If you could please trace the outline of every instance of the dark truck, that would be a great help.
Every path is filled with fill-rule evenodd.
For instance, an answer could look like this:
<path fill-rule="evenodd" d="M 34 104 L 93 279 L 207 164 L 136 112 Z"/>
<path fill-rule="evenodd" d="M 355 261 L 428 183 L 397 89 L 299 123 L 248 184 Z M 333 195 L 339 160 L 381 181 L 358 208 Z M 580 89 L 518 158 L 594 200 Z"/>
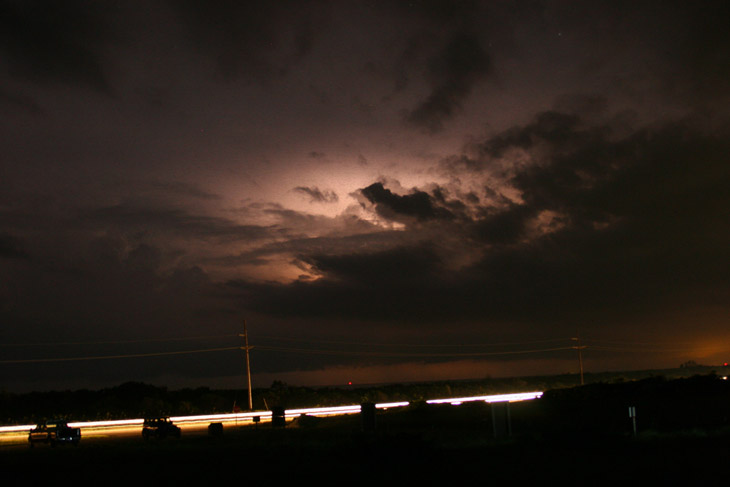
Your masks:
<path fill-rule="evenodd" d="M 168 437 L 180 438 L 181 432 L 180 428 L 172 423 L 172 421 L 167 417 L 153 417 L 151 418 L 145 418 L 143 425 L 142 435 L 145 440 L 152 438 L 156 438 L 160 439 Z"/>
<path fill-rule="evenodd" d="M 43 443 L 50 444 L 53 448 L 58 444 L 70 444 L 77 446 L 81 437 L 80 428 L 70 428 L 66 421 L 47 421 L 38 424 L 35 428 L 30 430 L 28 439 L 31 449 L 37 443 Z"/>

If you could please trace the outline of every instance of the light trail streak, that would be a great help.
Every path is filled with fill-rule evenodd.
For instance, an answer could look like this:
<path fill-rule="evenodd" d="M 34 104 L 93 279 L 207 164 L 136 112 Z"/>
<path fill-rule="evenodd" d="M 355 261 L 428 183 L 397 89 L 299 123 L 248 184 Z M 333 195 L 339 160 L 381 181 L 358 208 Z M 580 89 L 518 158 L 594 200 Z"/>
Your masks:
<path fill-rule="evenodd" d="M 448 403 L 454 405 L 458 405 L 464 402 L 483 401 L 488 403 L 499 402 L 515 402 L 535 399 L 541 397 L 543 393 L 541 392 L 527 392 L 525 393 L 520 393 L 496 395 L 455 398 L 450 398 L 429 400 L 425 401 L 429 404 L 435 404 Z"/>
<path fill-rule="evenodd" d="M 174 416 L 169 419 L 183 429 L 189 429 L 202 428 L 206 423 L 217 422 L 226 424 L 253 423 L 256 416 L 261 421 L 266 422 L 271 421 L 272 411 L 255 411 L 253 412 L 199 415 L 191 416 Z M 90 421 L 86 422 L 71 422 L 68 426 L 82 429 L 82 437 L 107 436 L 114 434 L 140 432 L 145 419 L 124 419 L 120 420 Z M 536 399 L 542 396 L 542 392 L 527 392 L 521 393 L 426 400 L 427 404 L 440 404 L 445 403 L 456 405 L 466 402 L 483 401 L 488 403 L 501 402 L 512 402 Z M 361 405 L 347 405 L 316 408 L 302 408 L 285 410 L 285 418 L 292 419 L 303 415 L 318 416 L 328 416 L 360 413 Z M 27 434 L 36 425 L 12 425 L 0 427 L 0 442 L 15 442 L 27 440 Z M 375 408 L 384 410 L 411 405 L 406 401 L 401 402 L 377 403 Z"/>
<path fill-rule="evenodd" d="M 25 431 L 26 432 L 35 427 L 35 425 L 18 425 L 16 426 L 6 426 L 0 427 L 0 433 L 8 433 Z"/>

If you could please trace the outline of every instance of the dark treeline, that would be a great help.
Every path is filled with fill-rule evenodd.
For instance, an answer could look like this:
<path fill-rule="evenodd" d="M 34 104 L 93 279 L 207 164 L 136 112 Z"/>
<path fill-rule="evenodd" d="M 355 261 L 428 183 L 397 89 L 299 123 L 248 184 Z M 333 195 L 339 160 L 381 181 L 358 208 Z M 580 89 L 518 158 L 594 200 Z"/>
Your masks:
<path fill-rule="evenodd" d="M 248 407 L 247 390 L 212 390 L 205 387 L 170 391 L 166 388 L 142 383 L 129 382 L 118 386 L 96 391 L 86 390 L 39 392 L 20 394 L 0 392 L 0 424 L 28 424 L 51 418 L 75 421 L 133 418 L 162 415 L 174 416 L 233 412 L 235 405 L 244 411 Z M 359 404 L 365 402 L 421 401 L 429 399 L 534 391 L 560 390 L 578 385 L 579 379 L 575 373 L 563 375 L 515 378 L 487 378 L 479 380 L 445 381 L 439 382 L 352 387 L 309 387 L 291 386 L 277 380 L 268 388 L 253 389 L 254 410 L 267 410 L 274 406 L 289 408 Z M 699 366 L 659 371 L 616 372 L 586 375 L 586 383 L 618 383 L 659 376 L 668 378 L 687 377 L 696 374 L 708 374 L 712 368 Z"/>
<path fill-rule="evenodd" d="M 547 438 L 600 438 L 630 435 L 632 428 L 629 407 L 634 409 L 638 434 L 650 432 L 661 434 L 682 431 L 689 431 L 709 433 L 730 433 L 730 380 L 713 373 L 685 378 L 668 379 L 661 375 L 635 381 L 623 381 L 611 383 L 596 383 L 578 387 L 546 391 L 540 400 L 515 404 L 512 418 L 516 418 L 515 430 L 520 433 Z"/>

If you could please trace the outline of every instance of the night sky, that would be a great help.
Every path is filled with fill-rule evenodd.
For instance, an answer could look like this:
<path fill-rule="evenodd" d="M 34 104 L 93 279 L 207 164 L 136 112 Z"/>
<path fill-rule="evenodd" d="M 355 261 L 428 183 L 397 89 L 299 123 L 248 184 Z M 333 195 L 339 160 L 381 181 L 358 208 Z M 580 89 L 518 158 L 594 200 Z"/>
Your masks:
<path fill-rule="evenodd" d="M 0 8 L 0 390 L 109 387 L 131 379 L 169 386 L 245 387 L 241 332 L 247 319 L 255 386 L 268 386 L 272 380 L 315 385 L 578 372 L 574 337 L 580 337 L 586 371 L 673 367 L 689 360 L 717 365 L 730 357 L 730 1 L 261 1 L 2 1 Z"/>

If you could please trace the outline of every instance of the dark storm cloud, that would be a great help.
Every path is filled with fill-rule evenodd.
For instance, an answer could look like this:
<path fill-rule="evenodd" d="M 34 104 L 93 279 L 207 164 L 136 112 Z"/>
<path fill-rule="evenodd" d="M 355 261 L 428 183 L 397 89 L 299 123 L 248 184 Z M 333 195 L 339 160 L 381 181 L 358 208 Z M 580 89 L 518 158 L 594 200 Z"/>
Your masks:
<path fill-rule="evenodd" d="M 151 183 L 152 187 L 163 192 L 170 193 L 179 196 L 190 198 L 190 197 L 203 200 L 220 200 L 221 196 L 204 190 L 197 186 L 185 183 L 168 181 L 169 182 L 158 181 Z"/>
<path fill-rule="evenodd" d="M 513 128 L 489 140 L 482 145 L 481 150 L 493 157 L 501 157 L 507 148 L 531 149 L 537 142 L 546 141 L 554 145 L 564 145 L 570 143 L 578 134 L 575 129 L 580 120 L 578 116 L 555 112 L 544 112 L 539 114 L 534 122 L 525 127 Z"/>
<path fill-rule="evenodd" d="M 352 253 L 336 256 L 312 255 L 302 259 L 324 273 L 324 277 L 313 281 L 300 280 L 291 284 L 261 284 L 235 280 L 228 282 L 228 286 L 240 293 L 241 298 L 249 309 L 274 315 L 350 319 L 365 319 L 377 322 L 420 322 L 426 328 L 435 320 L 448 316 L 455 320 L 461 320 L 468 316 L 474 316 L 475 308 L 481 308 L 480 298 L 476 296 L 475 289 L 463 282 L 453 282 L 453 276 L 442 270 L 437 252 L 428 245 L 407 246 L 371 253 Z"/>
<path fill-rule="evenodd" d="M 473 15 L 480 2 L 472 0 L 397 0 L 386 4 L 401 15 L 422 17 L 432 22 L 444 24 L 456 20 L 462 20 Z"/>
<path fill-rule="evenodd" d="M 327 190 L 321 190 L 317 187 L 306 187 L 300 186 L 293 189 L 296 190 L 295 191 L 309 196 L 311 202 L 333 203 L 339 201 L 337 194 L 333 191 Z"/>
<path fill-rule="evenodd" d="M 425 247 L 415 247 L 397 248 L 366 254 L 349 254 L 337 256 L 313 255 L 306 258 L 307 262 L 328 277 L 314 281 L 298 281 L 289 285 L 248 283 L 243 281 L 229 281 L 228 286 L 242 294 L 247 306 L 258 311 L 289 316 L 309 317 L 314 316 L 364 318 L 382 320 L 413 318 L 413 311 L 433 296 L 433 290 L 423 282 L 438 283 L 436 278 L 438 273 L 437 258 L 432 250 Z M 403 289 L 409 289 L 410 298 L 404 300 Z M 419 297 L 421 289 L 429 292 Z"/>
<path fill-rule="evenodd" d="M 319 14 L 316 7 L 326 7 L 325 3 L 317 2 L 304 3 L 294 1 L 276 2 L 262 1 L 239 2 L 234 0 L 209 3 L 183 0 L 171 2 L 172 7 L 179 11 L 189 37 L 195 45 L 204 49 L 214 58 L 219 71 L 227 80 L 241 77 L 259 79 L 284 74 L 291 63 L 295 62 L 310 51 L 316 31 L 314 24 L 318 22 Z"/>
<path fill-rule="evenodd" d="M 406 219 L 415 219 L 420 221 L 436 219 L 450 219 L 454 216 L 448 209 L 434 205 L 434 200 L 428 193 L 416 190 L 409 194 L 401 196 L 384 187 L 383 183 L 378 182 L 360 190 L 361 194 L 370 202 L 375 205 L 377 213 L 388 219 L 399 221 Z"/>
<path fill-rule="evenodd" d="M 223 218 L 192 214 L 184 210 L 173 208 L 168 209 L 148 208 L 125 205 L 117 205 L 89 211 L 84 217 L 96 225 L 106 224 L 121 228 L 147 230 L 157 232 L 169 232 L 185 236 L 204 239 L 209 238 L 218 238 L 226 240 L 255 240 L 270 236 L 277 230 L 271 227 L 252 225 L 240 225 L 230 220 Z"/>
<path fill-rule="evenodd" d="M 565 235 L 601 235 L 607 239 L 620 234 L 627 238 L 625 245 L 650 245 L 643 252 L 651 259 L 661 255 L 670 260 L 666 252 L 670 247 L 682 252 L 699 244 L 709 246 L 702 254 L 706 256 L 717 252 L 711 249 L 728 237 L 727 229 L 718 224 L 724 217 L 730 199 L 722 188 L 730 182 L 728 169 L 723 162 L 730 153 L 730 148 L 721 135 L 701 133 L 692 119 L 639 129 L 625 136 L 623 126 L 616 129 L 610 125 L 586 126 L 577 118 L 552 112 L 539 115 L 534 123 L 496 136 L 482 146 L 489 155 L 500 155 L 512 148 L 531 151 L 538 160 L 536 164 L 526 166 L 511 178 L 511 182 L 522 195 L 523 203 L 514 205 L 501 215 L 506 217 L 520 208 L 512 222 L 524 221 L 524 215 L 550 211 L 558 215 L 566 227 L 561 233 Z M 622 245 L 616 249 L 627 250 Z"/>
<path fill-rule="evenodd" d="M 110 92 L 111 88 L 104 67 L 104 61 L 99 49 L 112 40 L 112 25 L 108 21 L 114 6 L 102 3 L 80 0 L 43 2 L 37 1 L 19 2 L 5 1 L 0 4 L 0 50 L 4 53 L 10 73 L 19 78 L 42 82 L 50 81 L 84 85 L 103 92 Z"/>
<path fill-rule="evenodd" d="M 555 31 L 561 31 L 562 38 L 582 47 L 579 52 L 590 53 L 591 57 L 584 59 L 578 66 L 584 74 L 610 76 L 615 82 L 615 88 L 629 95 L 637 105 L 642 97 L 660 95 L 665 107 L 675 104 L 702 105 L 702 110 L 727 111 L 726 105 L 719 106 L 711 104 L 720 100 L 727 102 L 730 83 L 730 35 L 724 21 L 730 13 L 730 6 L 723 0 L 709 0 L 694 2 L 672 0 L 639 2 L 623 1 L 597 3 L 589 2 L 538 2 L 545 27 Z"/>
<path fill-rule="evenodd" d="M 316 255 L 328 256 L 337 255 L 347 255 L 354 249 L 366 250 L 372 253 L 390 250 L 411 240 L 404 235 L 382 230 L 365 221 L 354 218 L 352 222 L 347 222 L 338 234 L 321 237 L 296 237 L 268 243 L 260 246 L 255 249 L 234 255 L 226 255 L 213 261 L 225 265 L 232 265 L 249 264 L 258 265 L 266 263 L 268 257 L 280 255 L 291 256 L 299 266 L 309 269 L 309 256 Z M 317 224 L 310 220 L 309 224 Z"/>
<path fill-rule="evenodd" d="M 432 85 L 432 90 L 428 97 L 407 115 L 408 122 L 431 132 L 439 132 L 443 127 L 443 123 L 453 117 L 471 91 L 474 84 L 486 77 L 491 68 L 491 60 L 476 36 L 462 33 L 451 39 L 440 54 L 429 61 L 427 72 L 427 77 Z"/>
<path fill-rule="evenodd" d="M 506 209 L 497 210 L 473 223 L 473 227 L 472 236 L 484 242 L 492 244 L 512 244 L 520 241 L 525 235 L 527 225 L 530 219 L 535 217 L 536 209 L 530 207 L 526 205 L 516 205 L 512 204 Z"/>
<path fill-rule="evenodd" d="M 386 213 L 408 215 L 429 223 L 429 232 L 425 228 L 405 230 L 421 234 L 421 239 L 389 249 L 341 254 L 303 254 L 299 257 L 322 275 L 317 281 L 291 284 L 261 285 L 232 282 L 254 310 L 303 316 L 356 317 L 388 321 L 444 318 L 548 322 L 564 319 L 620 320 L 669 306 L 691 303 L 700 296 L 714 303 L 730 291 L 730 268 L 725 254 L 730 242 L 730 195 L 729 138 L 697 131 L 692 119 L 641 128 L 627 134 L 608 125 L 588 125 L 573 116 L 550 112 L 538 115 L 533 123 L 496 135 L 483 143 L 487 159 L 517 149 L 530 152 L 536 161 L 516 171 L 510 181 L 523 197 L 509 206 L 484 207 L 477 216 L 454 227 L 434 218 L 433 197 L 423 192 L 398 197 L 377 182 L 362 191 L 369 200 L 386 208 Z M 445 264 L 442 244 L 455 233 L 461 237 L 461 252 L 479 252 L 477 260 L 456 269 Z"/>
<path fill-rule="evenodd" d="M 429 247 L 398 247 L 373 254 L 327 255 L 314 255 L 307 258 L 307 262 L 318 272 L 325 275 L 330 279 L 349 285 L 354 285 L 365 288 L 381 285 L 385 276 L 398 286 L 411 286 L 423 281 L 435 278 L 439 263 L 439 258 Z"/>
<path fill-rule="evenodd" d="M 577 115 L 587 119 L 591 119 L 606 113 L 609 106 L 608 100 L 603 96 L 592 94 L 564 94 L 557 97 L 554 104 L 554 112 L 570 115 Z"/>
<path fill-rule="evenodd" d="M 696 219 L 696 224 L 707 225 L 709 217 L 723 211 L 724 193 L 721 189 L 727 182 L 727 172 L 722 161 L 728 154 L 728 147 L 720 136 L 698 132 L 690 119 L 653 128 L 643 128 L 627 136 L 616 136 L 609 126 L 584 128 L 572 123 L 559 125 L 559 129 L 539 132 L 533 124 L 510 134 L 514 146 L 524 148 L 534 144 L 549 145 L 549 152 L 543 152 L 541 164 L 526 167 L 512 178 L 515 187 L 521 191 L 526 205 L 537 210 L 552 210 L 569 215 L 573 224 L 583 226 L 606 222 L 612 219 L 640 220 L 650 228 L 661 219 L 673 222 L 665 230 Z M 504 144 L 505 138 L 498 135 L 499 144 Z M 548 117 L 553 120 L 562 118 L 552 114 Z M 495 146 L 487 144 L 488 152 Z"/>
<path fill-rule="evenodd" d="M 50 341 L 195 335 L 229 329 L 246 316 L 271 333 L 323 335 L 338 325 L 342 338 L 380 328 L 405 341 L 430 340 L 446 327 L 457 341 L 478 328 L 481 337 L 515 333 L 556 335 L 564 324 L 583 323 L 616 338 L 615 328 L 630 321 L 639 332 L 672 331 L 707 309 L 716 323 L 696 325 L 700 340 L 726 320 L 730 295 L 729 165 L 730 37 L 727 1 L 506 2 L 427 0 L 377 2 L 281 1 L 31 2 L 0 0 L 0 106 L 11 115 L 2 119 L 0 169 L 0 336 L 5 342 L 42 338 Z M 150 378 L 154 367 L 134 361 L 135 377 Z M 192 359 L 183 366 L 187 377 L 196 375 Z M 82 379 L 89 370 L 81 366 L 71 371 Z M 284 359 L 277 370 L 298 368 Z"/>
<path fill-rule="evenodd" d="M 44 112 L 43 111 L 38 104 L 32 97 L 19 93 L 7 92 L 3 90 L 0 90 L 0 105 L 4 105 L 14 111 L 21 110 L 34 115 L 38 115 Z"/>
<path fill-rule="evenodd" d="M 24 259 L 29 257 L 28 253 L 24 250 L 20 241 L 11 235 L 0 232 L 0 258 L 15 259 Z"/>
<path fill-rule="evenodd" d="M 724 20 L 730 16 L 730 3 L 718 0 L 707 5 L 700 3 L 691 8 L 692 4 L 679 3 L 679 7 L 689 8 L 688 16 L 683 16 L 683 22 L 688 28 L 678 43 L 678 55 L 686 64 L 690 78 L 690 82 L 696 93 L 701 96 L 714 95 L 727 96 L 730 91 L 730 33 Z"/>
<path fill-rule="evenodd" d="M 121 336 L 132 337 L 159 336 L 166 333 L 170 323 L 174 323 L 179 334 L 195 334 L 196 323 L 201 316 L 205 316 L 207 325 L 214 328 L 226 320 L 220 316 L 229 314 L 223 310 L 229 308 L 204 271 L 196 266 L 179 265 L 170 269 L 164 262 L 163 249 L 143 242 L 132 246 L 123 238 L 101 237 L 96 239 L 74 243 L 85 248 L 82 256 L 39 253 L 34 258 L 3 267 L 2 273 L 13 282 L 13 288 L 0 286 L 0 317 L 5 325 L 2 331 L 2 339 L 5 343 L 18 341 L 23 342 L 53 339 L 61 341 L 66 337 L 81 335 L 96 338 Z"/>

